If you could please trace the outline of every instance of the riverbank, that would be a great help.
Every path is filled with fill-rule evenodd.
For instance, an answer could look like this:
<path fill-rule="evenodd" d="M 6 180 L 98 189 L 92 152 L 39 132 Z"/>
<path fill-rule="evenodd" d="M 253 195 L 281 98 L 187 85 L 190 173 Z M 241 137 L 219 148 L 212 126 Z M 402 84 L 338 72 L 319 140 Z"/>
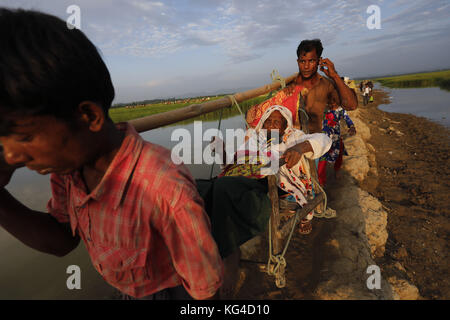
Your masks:
<path fill-rule="evenodd" d="M 285 288 L 280 289 L 275 286 L 274 279 L 259 271 L 262 266 L 253 262 L 243 261 L 241 270 L 242 286 L 235 298 L 240 299 L 449 299 L 448 265 L 447 260 L 449 225 L 449 206 L 448 202 L 449 186 L 449 146 L 448 129 L 424 119 L 408 115 L 383 112 L 377 108 L 379 104 L 389 103 L 387 92 L 374 90 L 375 102 L 363 107 L 361 102 L 358 109 L 350 113 L 358 132 L 354 138 L 343 134 L 349 154 L 344 161 L 344 167 L 338 179 L 331 178 L 326 189 L 329 199 L 329 206 L 337 210 L 337 219 L 313 219 L 313 232 L 306 236 L 295 233 L 286 255 L 287 265 L 286 274 L 287 284 Z M 366 281 L 369 276 L 366 268 L 372 264 L 381 268 L 381 289 L 367 289 Z M 244 252 L 250 260 L 264 261 L 267 257 L 266 237 L 260 237 L 259 244 L 263 249 L 258 252 Z"/>
<path fill-rule="evenodd" d="M 370 103 L 366 108 L 361 107 L 360 112 L 371 131 L 370 144 L 374 147 L 377 166 L 359 186 L 379 199 L 388 212 L 388 237 L 385 254 L 376 260 L 387 278 L 396 277 L 406 280 L 418 287 L 421 296 L 427 299 L 450 299 L 449 265 L 448 261 L 450 225 L 450 206 L 449 202 L 450 186 L 450 146 L 449 129 L 421 117 L 405 114 L 383 112 Z M 375 90 L 375 100 L 388 104 L 386 92 Z"/>
<path fill-rule="evenodd" d="M 429 72 L 410 74 L 379 78 L 371 79 L 378 82 L 384 86 L 391 88 L 411 88 L 434 87 L 439 87 L 445 90 L 450 90 L 450 70 L 445 70 L 441 71 Z"/>

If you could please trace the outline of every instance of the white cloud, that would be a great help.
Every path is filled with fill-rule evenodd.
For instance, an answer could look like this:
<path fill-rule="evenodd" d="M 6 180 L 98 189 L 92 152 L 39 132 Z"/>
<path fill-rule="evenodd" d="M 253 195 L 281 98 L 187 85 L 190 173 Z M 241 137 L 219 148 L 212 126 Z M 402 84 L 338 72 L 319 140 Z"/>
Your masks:
<path fill-rule="evenodd" d="M 295 49 L 300 41 L 307 38 L 321 38 L 326 49 L 333 45 L 342 48 L 345 43 L 361 53 L 368 52 L 377 47 L 388 48 L 395 51 L 398 45 L 405 46 L 420 39 L 425 47 L 428 42 L 427 37 L 435 39 L 441 36 L 443 40 L 447 39 L 450 28 L 448 17 L 450 8 L 447 0 L 421 0 L 415 1 L 401 0 L 385 2 L 377 0 L 293 0 L 289 1 L 265 0 L 186 0 L 182 1 L 106 0 L 95 1 L 89 0 L 77 0 L 82 16 L 82 28 L 105 55 L 117 55 L 129 57 L 168 57 L 172 54 L 186 50 L 203 48 L 224 54 L 228 59 L 224 65 L 242 63 L 270 56 L 270 51 L 284 46 Z M 68 5 L 73 4 L 73 0 L 62 0 L 57 2 L 50 0 L 37 1 L 33 0 L 0 0 L 0 5 L 32 7 L 57 15 L 64 19 L 67 15 L 65 10 Z M 371 4 L 378 4 L 382 9 L 382 30 L 370 32 L 366 29 L 367 7 Z M 158 84 L 152 82 L 153 88 Z"/>

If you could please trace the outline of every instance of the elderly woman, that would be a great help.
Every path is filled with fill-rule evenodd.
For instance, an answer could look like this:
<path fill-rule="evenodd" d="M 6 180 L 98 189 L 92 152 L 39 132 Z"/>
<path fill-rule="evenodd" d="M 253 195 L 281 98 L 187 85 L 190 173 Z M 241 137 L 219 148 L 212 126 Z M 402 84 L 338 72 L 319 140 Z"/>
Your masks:
<path fill-rule="evenodd" d="M 250 129 L 247 135 L 245 144 L 239 148 L 234 158 L 237 164 L 228 165 L 218 177 L 235 176 L 243 176 L 260 179 L 271 173 L 276 174 L 279 188 L 300 206 L 304 206 L 307 202 L 308 197 L 312 197 L 313 193 L 308 161 L 304 158 L 317 159 L 328 151 L 333 141 L 324 133 L 306 134 L 301 130 L 293 128 L 291 111 L 285 107 L 275 105 L 268 108 L 262 116 L 254 131 Z M 300 233 L 307 234 L 312 231 L 311 222 L 313 215 L 311 212 L 300 224 Z M 268 171 L 268 164 L 278 161 L 281 166 L 276 168 L 275 172 Z M 278 133 L 279 141 L 274 141 L 275 132 Z"/>
<path fill-rule="evenodd" d="M 221 292 L 227 297 L 233 285 L 237 282 L 240 253 L 239 246 L 265 230 L 271 213 L 271 204 L 267 195 L 268 189 L 266 175 L 273 174 L 277 175 L 280 192 L 284 193 L 301 206 L 306 205 L 308 196 L 312 196 L 312 189 L 307 158 L 315 159 L 327 152 L 331 145 L 331 140 L 326 134 L 318 133 L 305 135 L 301 130 L 293 129 L 291 111 L 283 106 L 272 106 L 265 111 L 255 129 L 248 129 L 244 144 L 235 153 L 233 163 L 226 166 L 223 171 L 218 177 L 211 180 L 197 180 L 197 187 L 204 201 L 205 208 L 211 219 L 212 234 L 218 245 L 219 251 L 224 260 L 225 268 L 225 282 Z M 311 232 L 311 226 L 312 212 L 300 224 L 300 233 L 307 234 Z M 225 148 L 216 148 L 219 154 Z M 223 159 L 227 158 L 222 154 Z"/>

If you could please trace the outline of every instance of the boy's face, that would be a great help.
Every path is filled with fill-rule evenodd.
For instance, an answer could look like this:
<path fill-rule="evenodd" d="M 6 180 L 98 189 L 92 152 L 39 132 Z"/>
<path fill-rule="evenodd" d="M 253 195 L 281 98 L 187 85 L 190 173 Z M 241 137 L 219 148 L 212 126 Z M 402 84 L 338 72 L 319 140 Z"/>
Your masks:
<path fill-rule="evenodd" d="M 79 168 L 86 163 L 90 156 L 88 152 L 89 148 L 87 144 L 89 140 L 85 129 L 75 130 L 71 129 L 68 123 L 52 116 L 31 116 L 27 117 L 22 117 L 14 122 L 17 124 L 12 129 L 9 135 L 5 136 L 0 136 L 0 142 L 3 146 L 3 150 L 5 161 L 11 165 L 24 165 L 30 169 L 36 171 L 41 174 L 55 173 L 62 174 L 66 174 Z"/>

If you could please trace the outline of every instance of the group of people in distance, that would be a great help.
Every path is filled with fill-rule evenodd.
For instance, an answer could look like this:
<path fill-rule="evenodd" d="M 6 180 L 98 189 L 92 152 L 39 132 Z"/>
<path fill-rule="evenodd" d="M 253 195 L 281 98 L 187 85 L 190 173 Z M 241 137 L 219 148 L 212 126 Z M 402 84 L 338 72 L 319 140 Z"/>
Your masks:
<path fill-rule="evenodd" d="M 372 81 L 368 80 L 370 81 L 361 81 L 360 84 L 360 92 L 362 93 L 363 101 L 363 105 L 366 106 L 369 102 L 373 102 L 373 96 L 372 92 L 373 88 L 373 84 Z"/>
<path fill-rule="evenodd" d="M 115 93 L 108 69 L 94 46 L 80 30 L 68 28 L 65 21 L 50 15 L 34 11 L 0 8 L 0 43 L 4 44 L 0 53 L 0 141 L 1 145 L 0 184 L 0 226 L 25 244 L 39 251 L 58 256 L 69 254 L 83 240 L 95 268 L 107 282 L 121 292 L 124 298 L 139 299 L 217 299 L 233 285 L 233 267 L 239 259 L 239 245 L 266 229 L 271 207 L 267 194 L 267 180 L 264 174 L 256 174 L 246 166 L 227 166 L 219 177 L 209 180 L 194 180 L 185 165 L 174 165 L 167 149 L 143 140 L 130 123 L 113 123 L 108 114 Z M 263 164 L 278 155 L 282 164 L 277 174 L 280 195 L 303 207 L 315 192 L 311 177 L 317 175 L 321 184 L 326 184 L 326 163 L 335 162 L 339 169 L 339 159 L 345 151 L 340 134 L 339 121 L 345 118 L 351 135 L 357 131 L 345 111 L 357 109 L 357 95 L 338 74 L 331 60 L 321 58 L 323 48 L 320 40 L 302 40 L 297 50 L 299 73 L 294 83 L 281 90 L 272 98 L 250 109 L 247 114 L 247 121 L 258 135 L 264 128 L 267 133 L 265 149 L 257 154 Z M 46 212 L 39 212 L 26 207 L 5 190 L 16 168 L 24 166 L 41 174 L 50 174 L 51 195 Z M 315 214 L 311 213 L 300 223 L 300 232 L 307 235 L 311 230 L 311 220 Z M 314 158 L 319 162 L 319 174 L 315 169 Z M 251 156 L 244 147 L 241 154 L 245 157 Z M 249 134 L 245 145 L 253 143 Z M 326 77 L 318 74 L 319 67 Z M 276 132 L 279 141 L 272 139 Z"/>

